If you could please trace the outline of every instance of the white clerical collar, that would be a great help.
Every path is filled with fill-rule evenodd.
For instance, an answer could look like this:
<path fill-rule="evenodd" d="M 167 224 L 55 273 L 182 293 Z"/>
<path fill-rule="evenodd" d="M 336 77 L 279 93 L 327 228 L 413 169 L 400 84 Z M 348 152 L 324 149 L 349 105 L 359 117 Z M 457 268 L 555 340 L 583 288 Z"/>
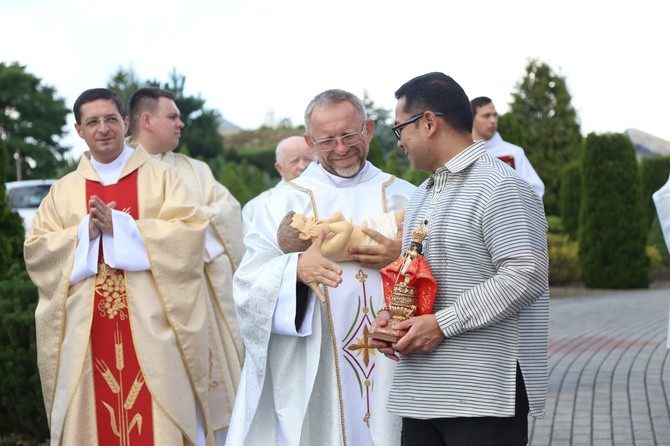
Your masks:
<path fill-rule="evenodd" d="M 339 188 L 353 187 L 359 184 L 360 180 L 367 171 L 370 165 L 368 161 L 366 161 L 363 167 L 354 177 L 350 178 L 343 178 L 332 174 L 324 169 L 324 172 L 328 175 L 335 185 Z M 319 163 L 319 165 L 323 170 L 323 168 Z"/>
<path fill-rule="evenodd" d="M 116 184 L 118 181 L 122 171 L 127 162 L 133 153 L 133 149 L 124 144 L 124 148 L 121 154 L 114 160 L 109 163 L 105 164 L 98 162 L 92 156 L 90 160 L 92 166 L 100 178 L 103 185 L 107 185 Z"/>

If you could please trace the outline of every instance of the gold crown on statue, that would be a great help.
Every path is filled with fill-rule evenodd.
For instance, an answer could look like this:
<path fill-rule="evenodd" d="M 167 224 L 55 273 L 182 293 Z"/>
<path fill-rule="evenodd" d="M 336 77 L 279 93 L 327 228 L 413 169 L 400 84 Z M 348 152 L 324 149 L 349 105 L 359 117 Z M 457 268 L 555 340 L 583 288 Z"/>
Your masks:
<path fill-rule="evenodd" d="M 425 230 L 424 229 L 424 223 L 421 223 L 417 228 L 412 231 L 412 241 L 416 242 L 421 243 L 424 241 L 427 236 L 427 234 Z"/>

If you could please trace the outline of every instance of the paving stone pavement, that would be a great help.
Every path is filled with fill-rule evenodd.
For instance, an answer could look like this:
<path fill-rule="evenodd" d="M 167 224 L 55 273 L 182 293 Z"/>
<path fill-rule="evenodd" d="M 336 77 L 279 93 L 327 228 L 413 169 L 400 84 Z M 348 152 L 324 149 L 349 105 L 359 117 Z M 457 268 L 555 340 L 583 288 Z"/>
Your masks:
<path fill-rule="evenodd" d="M 615 291 L 599 296 L 587 296 L 551 299 L 549 339 L 549 395 L 545 418 L 536 420 L 530 417 L 529 430 L 529 445 L 534 446 L 661 446 L 670 445 L 670 351 L 667 347 L 668 319 L 670 308 L 670 288 L 659 289 Z"/>

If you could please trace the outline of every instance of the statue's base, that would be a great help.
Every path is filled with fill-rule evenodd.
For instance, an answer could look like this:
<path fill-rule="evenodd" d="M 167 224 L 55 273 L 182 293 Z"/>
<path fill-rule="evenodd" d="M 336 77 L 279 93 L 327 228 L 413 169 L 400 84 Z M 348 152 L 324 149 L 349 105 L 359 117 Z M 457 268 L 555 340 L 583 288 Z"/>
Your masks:
<path fill-rule="evenodd" d="M 378 327 L 376 331 L 369 334 L 370 337 L 377 340 L 381 340 L 390 342 L 395 343 L 407 333 L 407 330 L 400 330 L 392 328 L 393 322 L 391 319 L 389 326 L 385 327 L 379 328 Z"/>

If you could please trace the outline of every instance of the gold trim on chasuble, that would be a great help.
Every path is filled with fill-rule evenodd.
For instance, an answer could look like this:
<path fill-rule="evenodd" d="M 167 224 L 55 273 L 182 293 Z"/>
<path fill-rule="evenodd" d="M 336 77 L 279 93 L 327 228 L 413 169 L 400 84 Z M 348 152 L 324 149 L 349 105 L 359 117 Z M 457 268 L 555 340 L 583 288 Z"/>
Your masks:
<path fill-rule="evenodd" d="M 370 345 L 369 331 L 372 321 L 376 316 L 376 312 L 372 304 L 372 299 L 368 298 L 365 285 L 368 275 L 359 269 L 354 277 L 361 283 L 361 292 L 358 296 L 358 304 L 349 330 L 341 341 L 343 345 L 343 356 L 353 371 L 358 381 L 361 397 L 365 396 L 367 409 L 363 419 L 368 427 L 371 414 L 370 405 L 372 384 L 371 375 L 375 365 L 369 368 L 370 356 L 375 354 L 375 349 Z M 338 391 L 338 396 L 340 408 L 340 417 L 343 446 L 347 445 L 345 426 L 345 421 L 339 358 L 339 347 L 335 333 L 328 287 L 324 287 L 325 303 L 327 312 L 330 335 L 333 349 Z M 311 190 L 293 183 L 288 182 L 294 187 L 309 194 L 315 220 L 318 220 L 318 211 L 314 195 Z M 395 175 L 391 177 L 381 185 L 381 196 L 383 212 L 387 212 L 386 188 L 395 180 Z M 363 317 L 359 320 L 361 313 L 363 313 Z"/>

